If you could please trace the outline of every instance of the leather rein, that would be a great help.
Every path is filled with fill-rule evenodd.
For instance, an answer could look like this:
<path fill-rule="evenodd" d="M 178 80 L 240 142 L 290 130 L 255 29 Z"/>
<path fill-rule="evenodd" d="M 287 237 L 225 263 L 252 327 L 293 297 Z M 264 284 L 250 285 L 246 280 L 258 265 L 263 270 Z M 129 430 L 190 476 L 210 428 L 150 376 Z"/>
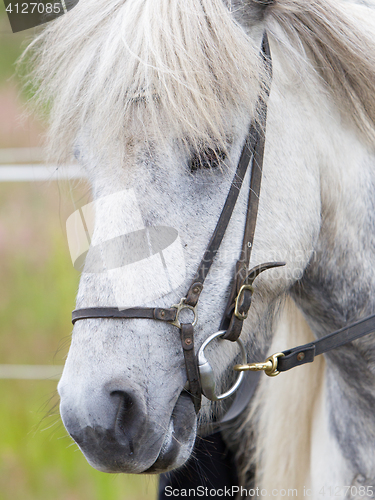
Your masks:
<path fill-rule="evenodd" d="M 184 298 L 169 308 L 134 307 L 122 310 L 114 307 L 95 307 L 75 309 L 72 314 L 72 323 L 86 319 L 152 319 L 166 322 L 179 328 L 188 382 L 188 391 L 193 401 L 196 413 L 200 411 L 202 394 L 214 401 L 225 399 L 238 390 L 234 402 L 222 419 L 214 424 L 221 427 L 231 422 L 245 409 L 253 394 L 258 380 L 258 371 L 265 371 L 266 375 L 274 376 L 281 372 L 312 361 L 314 357 L 375 331 L 375 314 L 332 333 L 314 342 L 272 355 L 263 363 L 247 363 L 245 347 L 240 337 L 244 321 L 247 317 L 254 289 L 252 285 L 256 277 L 262 272 L 268 269 L 286 265 L 282 262 L 270 262 L 258 265 L 249 271 L 249 267 L 255 231 L 262 177 L 267 111 L 267 99 L 270 91 L 269 86 L 264 85 L 264 99 L 260 94 L 257 104 L 257 120 L 252 122 L 223 208 L 216 226 L 194 278 Z M 250 183 L 245 226 L 240 257 L 237 262 L 229 296 L 218 332 L 210 336 L 203 344 L 196 355 L 194 347 L 194 328 L 198 320 L 197 305 L 206 279 L 227 229 L 249 166 L 251 166 Z M 204 349 L 215 337 L 239 343 L 242 354 L 242 363 L 233 368 L 241 374 L 233 387 L 221 396 L 216 395 L 212 368 L 204 356 Z M 264 33 L 260 53 L 271 82 L 272 74 L 272 63 L 267 34 Z M 180 312 L 186 309 L 190 310 L 194 316 L 192 321 L 187 323 L 180 322 Z M 248 371 L 247 378 L 243 379 L 244 371 Z"/>

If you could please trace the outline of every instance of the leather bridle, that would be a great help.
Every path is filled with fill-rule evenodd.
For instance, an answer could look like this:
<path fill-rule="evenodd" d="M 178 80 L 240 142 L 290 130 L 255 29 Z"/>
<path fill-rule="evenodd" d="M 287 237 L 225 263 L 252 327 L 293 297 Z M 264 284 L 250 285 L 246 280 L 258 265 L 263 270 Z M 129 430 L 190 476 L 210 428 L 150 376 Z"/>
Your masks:
<path fill-rule="evenodd" d="M 230 295 L 219 327 L 222 332 L 222 338 L 232 341 L 239 340 L 243 322 L 246 318 L 250 307 L 253 290 L 252 285 L 255 278 L 264 270 L 284 264 L 280 263 L 268 263 L 260 265 L 248 271 L 254 236 L 260 191 L 265 141 L 265 133 L 267 102 L 260 96 L 257 103 L 257 122 L 251 124 L 225 203 L 216 226 L 194 278 L 185 297 L 181 299 L 180 303 L 168 308 L 135 307 L 122 310 L 109 307 L 96 307 L 76 309 L 72 314 L 72 324 L 79 320 L 97 318 L 120 319 L 152 319 L 167 322 L 179 328 L 180 332 L 190 393 L 197 413 L 200 409 L 202 389 L 198 366 L 194 348 L 194 327 L 198 321 L 197 304 L 207 276 L 220 246 L 229 223 L 239 195 L 246 172 L 251 164 L 250 184 L 246 220 L 240 257 L 237 262 Z M 271 79 L 271 59 L 267 35 L 263 35 L 261 54 Z M 193 312 L 195 318 L 189 323 L 180 323 L 179 319 L 181 311 L 187 308 Z M 264 96 L 268 97 L 269 87 L 265 86 Z"/>
<path fill-rule="evenodd" d="M 230 409 L 217 424 L 221 425 L 229 423 L 240 414 L 247 405 L 255 389 L 258 374 L 249 374 L 247 379 L 241 384 L 244 371 L 256 372 L 262 370 L 268 375 L 273 376 L 299 365 L 313 361 L 315 355 L 320 354 L 375 331 L 375 315 L 343 328 L 314 342 L 272 355 L 263 363 L 246 364 L 246 352 L 240 336 L 244 321 L 247 317 L 253 293 L 252 283 L 260 273 L 268 269 L 286 264 L 282 262 L 270 262 L 258 265 L 249 271 L 249 267 L 254 238 L 262 177 L 267 111 L 267 99 L 269 95 L 269 85 L 264 84 L 263 93 L 258 97 L 256 119 L 251 124 L 223 209 L 195 276 L 184 298 L 179 303 L 169 308 L 134 307 L 122 310 L 114 307 L 95 307 L 76 309 L 72 314 L 72 324 L 79 320 L 99 318 L 114 319 L 151 319 L 167 322 L 179 328 L 188 382 L 188 391 L 192 398 L 196 412 L 200 410 L 202 393 L 211 400 L 220 400 L 231 395 L 239 388 L 236 398 Z M 249 167 L 251 167 L 249 192 L 246 219 L 240 255 L 236 265 L 230 293 L 218 332 L 212 335 L 204 342 L 196 357 L 194 346 L 194 327 L 198 321 L 197 306 L 205 281 L 220 246 L 234 210 L 244 179 Z M 204 355 L 204 348 L 217 337 L 239 343 L 242 353 L 242 364 L 234 366 L 234 370 L 242 372 L 240 377 L 232 388 L 224 394 L 216 396 L 212 370 Z M 267 34 L 264 33 L 260 52 L 270 82 L 272 77 L 272 64 Z M 191 310 L 194 315 L 193 321 L 186 323 L 180 322 L 180 312 L 186 309 Z"/>

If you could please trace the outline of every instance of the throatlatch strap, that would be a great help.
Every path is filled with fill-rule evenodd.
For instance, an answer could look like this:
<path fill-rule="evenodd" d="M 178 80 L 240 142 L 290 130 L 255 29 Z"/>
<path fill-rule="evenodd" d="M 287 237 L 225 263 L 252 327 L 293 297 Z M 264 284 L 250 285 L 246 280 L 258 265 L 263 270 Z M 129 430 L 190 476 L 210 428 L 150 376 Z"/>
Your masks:
<path fill-rule="evenodd" d="M 197 304 L 206 277 L 212 265 L 229 223 L 245 176 L 249 166 L 251 164 L 250 185 L 247 209 L 247 214 L 239 263 L 246 273 L 238 274 L 239 269 L 236 269 L 236 274 L 234 282 L 234 288 L 241 281 L 245 279 L 249 266 L 255 230 L 259 201 L 265 141 L 265 132 L 267 113 L 267 102 L 260 96 L 256 105 L 257 123 L 252 122 L 244 145 L 233 181 L 217 225 L 211 238 L 197 272 L 196 277 L 189 289 L 185 302 L 193 307 Z M 272 78 L 272 62 L 267 34 L 264 32 L 261 49 L 261 55 L 270 78 Z M 264 92 L 268 98 L 270 90 L 266 84 Z M 230 309 L 227 305 L 226 312 Z"/>
<path fill-rule="evenodd" d="M 232 289 L 221 324 L 220 329 L 226 330 L 226 334 L 222 337 L 231 341 L 236 341 L 239 337 L 241 333 L 244 319 L 246 319 L 251 303 L 253 290 L 251 286 L 256 276 L 264 270 L 274 266 L 283 265 L 282 263 L 269 263 L 254 276 L 254 270 L 249 271 L 250 262 L 254 239 L 259 204 L 265 145 L 265 140 L 267 116 L 267 102 L 260 95 L 257 106 L 257 114 L 258 122 L 252 125 L 251 134 L 255 143 L 253 151 L 249 194 L 247 208 L 247 213 L 240 258 L 237 263 L 236 268 L 236 273 L 232 285 Z M 261 54 L 267 71 L 271 81 L 272 75 L 272 63 L 268 39 L 266 32 L 263 37 Z M 264 89 L 266 99 L 268 98 L 270 91 L 268 84 Z M 240 302 L 235 312 L 235 302 L 236 298 Z"/>
<path fill-rule="evenodd" d="M 192 306 L 197 304 L 200 294 L 203 288 L 203 284 L 207 276 L 215 258 L 228 226 L 235 206 L 242 186 L 243 181 L 253 154 L 257 138 L 252 125 L 250 131 L 246 139 L 234 177 L 222 211 L 209 243 L 196 273 L 196 278 L 191 285 L 186 296 L 185 303 Z"/>

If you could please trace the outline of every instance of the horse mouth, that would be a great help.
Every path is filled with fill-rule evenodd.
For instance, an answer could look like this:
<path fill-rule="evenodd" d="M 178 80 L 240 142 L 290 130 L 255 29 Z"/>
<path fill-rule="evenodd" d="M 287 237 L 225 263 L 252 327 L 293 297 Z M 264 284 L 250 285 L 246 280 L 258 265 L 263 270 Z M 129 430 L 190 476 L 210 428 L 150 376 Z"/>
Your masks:
<path fill-rule="evenodd" d="M 171 419 L 166 435 L 163 442 L 158 456 L 154 463 L 146 470 L 142 473 L 149 474 L 158 474 L 162 472 L 165 472 L 171 468 L 173 468 L 173 465 L 176 461 L 178 455 L 179 449 L 179 444 L 172 442 L 177 439 L 174 435 L 174 428 L 173 419 Z"/>
<path fill-rule="evenodd" d="M 138 426 L 133 429 L 125 426 L 125 421 L 119 417 L 129 412 L 118 412 L 114 425 L 101 425 L 96 422 L 81 422 L 71 411 L 66 413 L 64 423 L 70 435 L 76 442 L 90 464 L 95 468 L 103 472 L 111 473 L 154 474 L 168 471 L 183 465 L 189 458 L 194 445 L 197 425 L 197 419 L 192 400 L 186 392 L 181 392 L 177 399 L 169 420 L 150 421 L 147 417 L 147 413 L 137 413 L 137 405 L 134 405 L 134 415 L 129 414 L 132 422 L 136 421 Z"/>
<path fill-rule="evenodd" d="M 186 392 L 182 392 L 178 399 L 172 414 L 167 431 L 160 449 L 159 455 L 153 464 L 146 470 L 142 472 L 145 474 L 158 474 L 166 472 L 182 465 L 188 460 L 192 451 L 195 442 L 197 421 L 190 396 Z"/>

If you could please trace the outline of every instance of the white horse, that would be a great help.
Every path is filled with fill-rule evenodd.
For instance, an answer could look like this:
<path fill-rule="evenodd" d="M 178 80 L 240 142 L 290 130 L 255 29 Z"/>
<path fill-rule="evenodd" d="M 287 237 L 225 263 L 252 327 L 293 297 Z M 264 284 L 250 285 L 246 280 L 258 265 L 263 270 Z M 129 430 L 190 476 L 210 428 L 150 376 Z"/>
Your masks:
<path fill-rule="evenodd" d="M 315 339 L 374 312 L 375 68 L 375 10 L 370 0 L 353 4 L 343 0 L 183 0 L 82 0 L 70 13 L 50 24 L 34 43 L 40 98 L 48 100 L 51 120 L 51 150 L 60 162 L 69 159 L 73 150 L 88 173 L 94 199 L 98 201 L 93 243 L 138 229 L 140 215 L 143 226 L 167 226 L 177 229 L 182 250 L 181 275 L 168 293 L 160 289 L 160 276 L 152 272 L 138 279 L 146 280 L 147 299 L 132 296 L 125 283 L 136 282 L 140 272 L 127 265 L 125 273 L 82 273 L 76 307 L 127 305 L 170 307 L 186 293 L 222 209 L 265 76 L 259 53 L 263 32 L 267 31 L 274 63 L 268 109 L 264 171 L 251 265 L 273 260 L 286 261 L 285 269 L 266 271 L 256 280 L 253 302 L 241 336 L 247 347 L 249 360 L 254 361 L 254 352 L 275 352 Z M 62 421 L 94 468 L 107 472 L 156 473 L 180 467 L 189 459 L 199 427 L 223 409 L 205 398 L 197 419 L 191 399 L 183 390 L 187 378 L 177 329 L 166 323 L 141 320 L 88 319 L 75 324 L 69 355 L 59 385 Z M 262 377 L 254 400 L 225 439 L 236 452 L 243 485 L 250 487 L 248 471 L 256 465 L 255 485 L 275 498 L 296 495 L 319 499 L 325 496 L 370 498 L 375 479 L 375 343 L 370 335 L 277 378 Z M 247 198 L 246 178 L 236 208 L 201 295 L 195 343 L 198 348 L 219 327 L 242 238 Z M 227 386 L 238 351 L 237 344 L 218 340 L 208 353 L 222 388 Z"/>

